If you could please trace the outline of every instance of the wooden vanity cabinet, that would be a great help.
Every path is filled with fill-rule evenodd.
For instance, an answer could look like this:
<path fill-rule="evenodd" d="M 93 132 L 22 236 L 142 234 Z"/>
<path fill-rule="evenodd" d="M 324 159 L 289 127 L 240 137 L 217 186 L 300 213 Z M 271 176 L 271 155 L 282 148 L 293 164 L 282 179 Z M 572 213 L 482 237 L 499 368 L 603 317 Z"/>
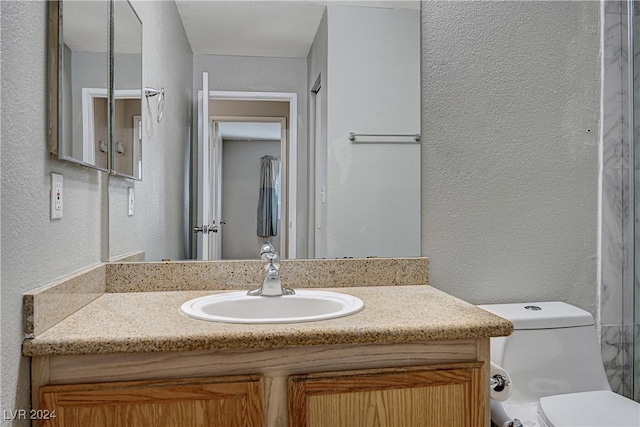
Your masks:
<path fill-rule="evenodd" d="M 259 426 L 264 424 L 264 384 L 261 376 L 238 376 L 234 377 L 201 378 L 181 380 L 155 381 L 140 381 L 117 383 L 109 383 L 44 386 L 40 388 L 41 413 L 46 414 L 49 419 L 40 421 L 42 426 L 81 427 L 91 426 L 96 427 L 145 426 L 163 427 L 188 426 Z"/>
<path fill-rule="evenodd" d="M 474 427 L 489 426 L 489 338 L 390 344 L 355 344 L 293 347 L 270 349 L 238 349 L 173 352 L 42 356 L 32 358 L 32 409 L 56 411 L 56 420 L 34 420 L 32 426 L 180 426 L 219 426 L 316 427 L 401 426 Z"/>
<path fill-rule="evenodd" d="M 289 377 L 289 427 L 383 426 L 394 427 L 419 426 L 429 427 L 464 426 L 482 426 L 485 422 L 483 395 L 483 363 L 472 363 L 468 364 L 442 365 L 297 375 Z"/>

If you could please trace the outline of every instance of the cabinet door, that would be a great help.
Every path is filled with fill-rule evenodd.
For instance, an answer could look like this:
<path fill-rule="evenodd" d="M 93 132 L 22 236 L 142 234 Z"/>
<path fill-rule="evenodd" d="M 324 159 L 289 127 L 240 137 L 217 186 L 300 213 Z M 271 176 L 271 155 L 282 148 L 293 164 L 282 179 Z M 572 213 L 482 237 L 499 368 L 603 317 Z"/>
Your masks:
<path fill-rule="evenodd" d="M 236 376 L 234 377 L 202 378 L 184 380 L 150 381 L 50 386 L 40 387 L 40 399 L 41 409 L 51 414 L 55 413 L 56 418 L 41 422 L 42 426 L 86 427 L 155 426 L 187 426 L 191 427 L 204 426 L 264 426 L 264 384 L 261 376 Z"/>
<path fill-rule="evenodd" d="M 408 427 L 412 426 L 455 427 L 483 426 L 485 421 L 485 404 L 487 382 L 483 377 L 483 362 L 458 364 L 371 370 L 299 375 L 289 377 L 289 426 L 294 427 L 326 427 L 389 426 Z"/>

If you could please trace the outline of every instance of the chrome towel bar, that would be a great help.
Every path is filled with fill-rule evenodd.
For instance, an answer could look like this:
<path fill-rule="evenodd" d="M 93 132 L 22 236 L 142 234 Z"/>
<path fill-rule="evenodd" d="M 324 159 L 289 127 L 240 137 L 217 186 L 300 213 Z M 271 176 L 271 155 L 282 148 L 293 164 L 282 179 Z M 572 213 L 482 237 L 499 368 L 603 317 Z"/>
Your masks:
<path fill-rule="evenodd" d="M 358 137 L 387 137 L 412 138 L 415 142 L 419 142 L 421 140 L 421 136 L 419 133 L 413 134 L 357 134 L 353 132 L 348 133 L 348 139 L 353 142 Z"/>

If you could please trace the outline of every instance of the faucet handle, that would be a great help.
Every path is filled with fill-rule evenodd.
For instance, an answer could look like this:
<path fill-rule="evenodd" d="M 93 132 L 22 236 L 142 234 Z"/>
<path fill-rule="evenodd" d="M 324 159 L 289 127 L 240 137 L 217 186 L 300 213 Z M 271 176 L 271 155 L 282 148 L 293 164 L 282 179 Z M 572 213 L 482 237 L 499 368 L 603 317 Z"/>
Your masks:
<path fill-rule="evenodd" d="M 267 262 L 265 266 L 265 270 L 268 271 L 273 270 L 271 269 L 279 270 L 280 265 L 280 261 L 279 256 L 276 251 L 271 253 L 268 253 L 263 256 L 263 259 Z"/>
<path fill-rule="evenodd" d="M 263 254 L 263 258 L 266 260 L 271 261 L 278 260 L 279 256 L 277 253 L 278 252 L 272 251 L 274 252 L 267 252 Z"/>

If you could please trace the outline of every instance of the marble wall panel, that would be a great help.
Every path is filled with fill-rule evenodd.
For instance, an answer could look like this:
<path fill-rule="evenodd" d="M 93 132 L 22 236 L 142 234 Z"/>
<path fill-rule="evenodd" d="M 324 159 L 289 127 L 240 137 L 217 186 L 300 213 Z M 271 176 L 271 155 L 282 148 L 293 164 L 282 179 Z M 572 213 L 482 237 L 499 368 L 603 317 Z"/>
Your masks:
<path fill-rule="evenodd" d="M 633 395 L 633 300 L 635 280 L 634 275 L 634 246 L 638 239 L 634 239 L 634 196 L 632 189 L 639 187 L 633 183 L 631 152 L 629 94 L 629 70 L 627 8 L 627 1 L 603 1 L 603 10 L 602 142 L 601 219 L 601 269 L 599 325 L 602 355 L 606 372 L 613 390 L 628 397 Z"/>

